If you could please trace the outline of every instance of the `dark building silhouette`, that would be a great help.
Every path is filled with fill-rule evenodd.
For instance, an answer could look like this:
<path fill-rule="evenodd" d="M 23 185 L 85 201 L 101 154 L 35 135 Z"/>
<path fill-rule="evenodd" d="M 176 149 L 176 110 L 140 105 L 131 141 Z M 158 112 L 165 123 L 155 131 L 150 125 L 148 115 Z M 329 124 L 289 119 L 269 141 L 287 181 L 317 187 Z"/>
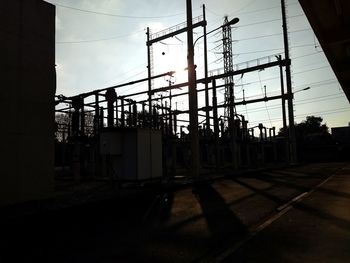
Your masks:
<path fill-rule="evenodd" d="M 332 133 L 332 136 L 335 141 L 340 144 L 350 146 L 350 124 L 349 126 L 343 127 L 335 127 L 331 129 Z"/>
<path fill-rule="evenodd" d="M 0 165 L 0 205 L 2 205 L 48 197 L 53 192 L 54 128 L 54 98 L 56 85 L 55 62 L 55 6 L 40 0 L 1 0 L 0 5 L 0 50 L 1 58 L 0 62 L 1 72 L 0 113 L 1 124 L 0 135 L 1 141 L 0 154 L 1 158 Z"/>
<path fill-rule="evenodd" d="M 307 17 L 312 28 L 335 74 L 347 97 L 350 103 L 350 76 L 349 72 L 350 68 L 350 33 L 349 29 L 350 23 L 350 2 L 346 0 L 329 1 L 323 0 L 298 0 L 304 12 Z"/>

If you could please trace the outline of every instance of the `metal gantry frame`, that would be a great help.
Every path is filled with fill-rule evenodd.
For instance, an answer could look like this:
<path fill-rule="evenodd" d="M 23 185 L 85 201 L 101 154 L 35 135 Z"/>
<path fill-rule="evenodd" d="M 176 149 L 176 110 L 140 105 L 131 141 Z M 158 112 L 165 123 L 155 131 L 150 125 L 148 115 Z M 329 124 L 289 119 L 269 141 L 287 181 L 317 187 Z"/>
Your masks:
<path fill-rule="evenodd" d="M 97 117 L 100 115 L 100 111 L 97 111 L 97 107 L 102 103 L 106 103 L 107 99 L 105 98 L 101 100 L 100 97 L 106 97 L 106 94 L 102 94 L 102 92 L 107 92 L 108 90 L 112 90 L 150 80 L 147 78 L 142 79 L 125 83 L 77 95 L 68 97 L 59 96 L 55 104 L 64 103 L 71 103 L 79 98 L 84 99 L 91 96 L 95 96 L 95 102 L 84 103 L 84 107 L 90 107 L 95 108 L 94 112 Z M 288 61 L 279 57 L 274 61 L 265 63 L 251 67 L 210 76 L 207 78 L 196 79 L 196 84 L 212 83 L 213 80 L 220 80 L 228 76 L 233 76 L 245 74 L 251 72 L 274 67 L 279 66 L 277 67 L 284 68 Z M 289 96 L 284 91 L 281 95 L 271 96 L 265 96 L 261 98 L 249 100 L 244 99 L 240 101 L 232 103 L 233 106 L 243 105 L 260 102 L 279 99 L 287 100 Z M 115 107 L 116 111 L 120 111 L 121 108 L 129 105 L 128 101 L 134 96 L 150 94 L 148 91 L 142 91 L 123 95 L 117 95 L 116 100 L 124 101 L 124 105 L 120 104 L 116 104 Z M 185 83 L 174 84 L 156 88 L 151 91 L 151 95 L 158 93 L 177 89 L 188 86 L 188 82 L 183 82 Z M 151 77 L 154 79 L 166 76 L 172 76 L 175 72 L 172 71 L 164 73 Z M 180 96 L 188 95 L 188 91 L 176 94 L 171 94 L 172 98 Z M 189 110 L 173 110 L 178 114 L 187 114 Z M 144 104 L 150 99 L 137 101 L 138 104 L 146 105 Z M 69 107 L 63 108 L 59 110 L 64 112 L 72 108 L 70 105 Z M 217 108 L 222 108 L 227 107 L 227 104 L 217 105 Z M 198 111 L 206 111 L 206 105 L 205 107 L 198 108 Z M 151 101 L 158 101 L 160 98 L 151 98 Z M 198 89 L 197 92 L 205 92 L 205 89 Z M 170 98 L 170 95 L 165 95 L 162 99 Z M 213 111 L 213 106 L 209 106 L 210 111 Z M 214 87 L 208 87 L 208 90 L 212 90 Z M 224 86 L 227 84 L 220 85 L 215 88 Z M 283 81 L 283 75 L 281 75 L 281 81 Z M 98 107 L 101 109 L 106 109 L 108 108 Z"/>
<path fill-rule="evenodd" d="M 149 99 L 136 101 L 132 100 L 133 97 L 142 94 L 147 95 L 149 91 L 145 91 L 122 95 L 117 95 L 112 92 L 116 89 L 141 82 L 147 82 L 148 78 L 143 79 L 107 88 L 70 97 L 61 97 L 56 103 L 70 103 L 69 107 L 60 109 L 60 112 L 68 112 L 74 109 L 72 113 L 74 121 L 72 121 L 72 135 L 79 136 L 85 135 L 79 131 L 79 124 L 81 131 L 83 123 L 81 117 L 78 125 L 74 124 L 79 117 L 89 112 L 94 112 L 94 135 L 99 134 L 99 131 L 105 127 L 144 127 L 156 129 L 164 129 L 163 133 L 181 140 L 176 134 L 178 129 L 178 122 L 185 121 L 181 119 L 180 115 L 188 114 L 189 110 L 171 109 L 170 105 L 162 105 L 153 104 L 152 109 L 153 117 L 151 122 L 147 121 L 147 115 L 145 111 Z M 196 84 L 201 84 L 208 83 L 208 89 L 199 89 L 195 92 L 201 92 L 212 91 L 212 104 L 209 109 L 212 113 L 212 117 L 210 117 L 210 125 L 214 130 L 213 136 L 214 142 L 216 166 L 219 167 L 218 145 L 225 132 L 225 128 L 220 126 L 220 119 L 218 115 L 218 109 L 227 107 L 227 104 L 217 105 L 216 89 L 225 85 L 216 86 L 216 81 L 220 80 L 229 75 L 232 76 L 239 75 L 257 70 L 279 66 L 284 68 L 286 61 L 282 59 L 278 60 L 248 68 L 211 76 L 207 78 L 203 78 L 196 80 Z M 228 106 L 235 106 L 280 99 L 288 99 L 285 94 L 275 96 L 263 97 L 249 100 L 237 101 Z M 183 83 L 173 84 L 158 88 L 152 89 L 152 94 L 160 93 L 166 91 L 173 90 L 182 87 L 188 86 L 188 82 Z M 168 99 L 181 96 L 188 96 L 188 91 L 174 94 L 162 96 L 162 99 Z M 170 76 L 174 73 L 172 71 L 152 77 L 154 78 L 166 76 Z M 208 107 L 199 107 L 198 106 L 197 111 L 206 113 Z M 94 98 L 94 102 L 84 103 L 88 97 Z M 243 131 L 247 130 L 246 121 L 242 121 L 242 126 L 244 125 Z M 150 102 L 155 102 L 161 99 L 154 96 Z M 137 109 L 137 104 L 141 110 L 141 118 L 138 118 L 139 111 Z M 207 117 L 206 115 L 198 113 L 199 116 Z M 82 110 L 85 106 L 86 110 Z M 106 124 L 104 120 L 107 120 Z"/>
<path fill-rule="evenodd" d="M 227 119 L 218 117 L 218 108 L 228 108 L 233 109 L 237 106 L 273 100 L 282 100 L 283 127 L 287 128 L 285 101 L 288 101 L 289 137 L 286 154 L 291 162 L 296 162 L 295 139 L 295 132 L 293 137 L 294 119 L 292 102 L 293 98 L 290 76 L 290 64 L 289 53 L 285 51 L 285 59 L 280 55 L 272 62 L 269 56 L 267 63 L 257 62 L 255 66 L 243 68 L 233 64 L 229 68 L 224 66 L 224 72 L 217 74 L 209 73 L 206 66 L 204 77 L 196 80 L 194 62 L 189 62 L 189 82 L 175 84 L 170 82 L 167 86 L 156 88 L 152 87 L 152 81 L 157 78 L 174 75 L 173 71 L 152 76 L 152 62 L 150 49 L 154 43 L 184 32 L 193 35 L 192 30 L 197 27 L 202 26 L 206 35 L 205 5 L 203 8 L 203 16 L 188 20 L 187 27 L 183 23 L 164 31 L 152 35 L 147 28 L 148 68 L 148 77 L 141 79 L 68 97 L 62 96 L 57 96 L 56 105 L 63 103 L 69 103 L 68 107 L 57 110 L 57 112 L 69 112 L 72 118 L 68 133 L 73 137 L 84 136 L 85 114 L 89 112 L 94 112 L 94 135 L 98 136 L 99 132 L 105 127 L 105 118 L 107 122 L 107 127 L 142 127 L 156 129 L 162 129 L 165 136 L 169 136 L 176 139 L 182 139 L 177 136 L 178 122 L 185 121 L 178 117 L 184 114 L 192 114 L 192 118 L 196 118 L 197 122 L 193 122 L 190 116 L 190 124 L 197 123 L 195 126 L 190 127 L 190 143 L 193 143 L 193 131 L 196 130 L 198 136 L 198 116 L 205 117 L 205 136 L 211 138 L 215 151 L 215 167 L 220 168 L 220 157 L 219 142 L 224 138 L 225 134 L 223 123 L 230 120 L 232 132 L 228 138 L 233 142 L 231 151 L 237 153 L 237 159 L 233 158 L 233 164 L 235 168 L 239 167 L 239 154 L 237 150 L 240 146 L 236 142 L 238 138 L 246 140 L 254 138 L 254 128 L 259 128 L 261 141 L 267 138 L 267 128 L 262 125 L 255 126 L 249 130 L 247 126 L 248 120 L 242 115 L 232 112 Z M 233 100 L 233 76 L 273 67 L 279 67 L 280 73 L 281 94 L 276 96 L 266 96 L 256 99 L 237 101 Z M 197 93 L 205 92 L 205 106 L 200 108 L 195 104 L 190 109 L 174 110 L 171 105 L 157 105 L 152 102 L 160 100 L 152 95 L 157 93 L 174 90 L 183 87 L 189 87 L 189 91 L 175 94 L 171 93 L 167 96 L 161 97 L 170 99 L 180 96 L 197 97 Z M 225 88 L 228 84 L 232 89 L 229 93 L 231 98 L 222 105 L 217 104 L 217 88 L 216 81 L 225 79 Z M 148 82 L 148 90 L 124 95 L 117 94 L 116 89 L 142 82 Z M 198 175 L 200 171 L 200 155 L 191 158 L 198 158 L 197 162 L 192 159 L 191 164 L 196 163 L 191 168 L 191 175 Z M 137 101 L 131 99 L 138 95 L 148 95 L 148 99 Z M 190 54 L 193 59 L 193 39 L 189 39 L 188 43 Z M 284 78 L 283 69 L 286 69 L 286 81 L 287 91 L 284 90 Z M 269 130 L 270 138 L 275 136 L 275 130 L 272 126 Z M 285 21 L 283 19 L 284 39 L 287 42 Z M 205 89 L 197 89 L 196 84 L 205 84 Z M 87 97 L 93 97 L 94 101 L 85 104 Z M 209 90 L 212 90 L 211 107 L 209 99 Z M 247 153 L 247 160 L 252 157 Z M 289 44 L 284 42 L 287 50 Z M 201 110 L 206 114 L 201 116 Z M 240 126 L 242 130 L 238 136 Z M 200 148 L 200 144 L 193 146 Z M 148 105 L 148 113 L 145 111 Z M 170 142 L 174 145 L 174 139 Z M 282 4 L 282 9 L 286 7 Z M 284 17 L 285 12 L 281 12 Z M 143 110 L 138 112 L 138 108 Z"/>

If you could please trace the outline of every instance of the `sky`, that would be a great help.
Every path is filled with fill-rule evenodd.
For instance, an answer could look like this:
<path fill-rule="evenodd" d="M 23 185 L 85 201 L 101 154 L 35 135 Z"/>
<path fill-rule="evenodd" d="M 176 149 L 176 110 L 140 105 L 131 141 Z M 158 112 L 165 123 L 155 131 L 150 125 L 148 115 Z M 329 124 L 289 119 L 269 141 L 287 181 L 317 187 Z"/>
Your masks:
<path fill-rule="evenodd" d="M 152 0 L 48 0 L 56 6 L 56 47 L 57 95 L 61 94 L 69 96 L 128 82 L 147 77 L 147 63 L 146 30 L 147 26 L 154 33 L 182 23 L 186 21 L 186 1 Z M 295 121 L 299 123 L 308 115 L 321 116 L 329 127 L 347 126 L 350 122 L 350 106 L 297 0 L 287 0 L 287 10 L 290 52 L 292 60 L 292 78 L 294 94 L 294 109 Z M 283 43 L 280 0 L 192 0 L 193 18 L 202 15 L 202 4 L 206 5 L 207 32 L 222 26 L 225 15 L 230 19 L 237 17 L 241 20 L 232 27 L 233 51 L 233 60 L 236 68 L 244 68 L 274 60 L 276 55 L 283 54 Z M 174 70 L 178 71 L 172 81 L 176 83 L 186 82 L 186 73 L 184 69 L 187 63 L 186 33 L 153 44 L 154 75 Z M 241 101 L 244 93 L 245 100 L 264 97 L 265 85 L 267 95 L 278 95 L 280 91 L 279 67 L 235 76 L 235 101 Z M 250 127 L 263 123 L 267 127 L 280 128 L 282 124 L 281 101 L 276 100 L 237 107 L 237 113 L 245 115 Z M 209 71 L 219 72 L 223 69 L 222 50 L 222 31 L 218 30 L 208 35 L 208 59 Z M 203 37 L 195 44 L 195 63 L 197 67 L 197 78 L 204 77 L 204 60 Z M 119 96 L 147 90 L 147 82 L 115 90 Z M 188 108 L 188 96 L 173 98 L 173 108 L 184 109 Z M 154 83 L 154 88 L 168 86 L 167 78 L 159 78 Z M 203 34 L 203 28 L 195 28 L 194 40 Z M 204 93 L 198 93 L 199 106 L 204 106 Z M 223 88 L 218 93 L 218 104 L 223 103 Z M 144 95 L 133 97 L 137 100 L 147 99 Z M 172 93 L 187 91 L 187 87 Z M 204 88 L 199 84 L 197 89 Z M 186 119 L 185 115 L 179 119 Z M 304 91 L 307 86 L 311 88 Z"/>

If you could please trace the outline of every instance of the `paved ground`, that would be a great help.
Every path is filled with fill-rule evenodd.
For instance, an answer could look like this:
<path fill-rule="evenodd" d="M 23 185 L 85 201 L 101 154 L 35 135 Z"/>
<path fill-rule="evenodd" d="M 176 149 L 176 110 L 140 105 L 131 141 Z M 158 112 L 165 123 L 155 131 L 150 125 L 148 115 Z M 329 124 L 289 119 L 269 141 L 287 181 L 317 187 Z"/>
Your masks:
<path fill-rule="evenodd" d="M 240 244 L 240 246 L 232 247 L 223 253 L 220 258 L 222 262 L 282 262 L 286 263 L 299 262 L 317 262 L 338 263 L 350 262 L 350 165 L 337 172 L 327 180 L 322 183 L 312 191 L 305 194 L 300 201 L 288 206 L 272 219 L 266 227 Z"/>
<path fill-rule="evenodd" d="M 107 200 L 51 211 L 46 210 L 36 215 L 21 216 L 11 220 L 5 220 L 0 226 L 0 262 L 35 262 L 42 260 L 49 262 L 213 262 L 347 262 L 350 257 L 350 224 L 350 179 L 349 170 L 344 168 L 348 164 L 314 164 L 299 167 L 254 173 L 224 179 L 176 190 L 138 190 L 127 194 L 121 194 Z"/>

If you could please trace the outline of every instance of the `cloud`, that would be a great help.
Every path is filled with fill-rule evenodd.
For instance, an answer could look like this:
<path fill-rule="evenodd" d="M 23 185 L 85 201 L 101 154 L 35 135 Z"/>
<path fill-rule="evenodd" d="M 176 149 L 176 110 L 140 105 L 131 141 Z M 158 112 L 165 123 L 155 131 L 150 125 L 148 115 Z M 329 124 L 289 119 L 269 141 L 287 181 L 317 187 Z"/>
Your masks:
<path fill-rule="evenodd" d="M 63 29 L 62 22 L 61 24 L 61 19 L 57 16 L 56 15 L 55 22 L 56 26 L 56 30 L 59 31 Z"/>

